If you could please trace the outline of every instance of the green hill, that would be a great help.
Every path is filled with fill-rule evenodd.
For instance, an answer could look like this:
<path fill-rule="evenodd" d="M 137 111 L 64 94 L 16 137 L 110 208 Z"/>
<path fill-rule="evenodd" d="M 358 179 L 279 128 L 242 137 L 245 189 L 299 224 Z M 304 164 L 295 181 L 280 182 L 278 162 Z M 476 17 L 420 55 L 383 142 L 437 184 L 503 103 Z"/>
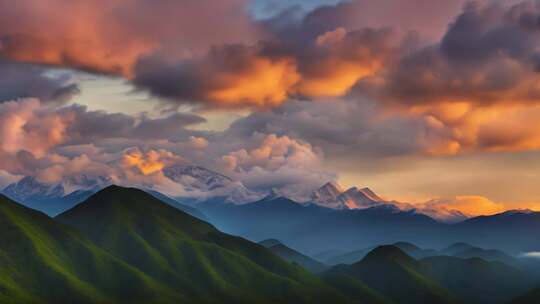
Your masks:
<path fill-rule="evenodd" d="M 525 274 L 514 268 L 500 262 L 489 262 L 479 258 L 464 259 L 445 256 L 439 256 L 437 257 L 432 257 L 421 260 L 420 264 L 425 268 L 427 273 L 452 292 L 458 296 L 463 303 L 488 304 L 503 303 L 523 293 L 532 287 L 532 282 Z"/>
<path fill-rule="evenodd" d="M 422 266 L 415 260 L 398 248 L 394 246 L 380 246 L 368 253 L 364 259 L 350 266 L 344 265 L 337 266 L 324 275 L 329 276 L 336 276 L 340 275 L 355 278 L 377 293 L 390 299 L 397 304 L 406 304 L 429 303 L 433 304 L 446 303 L 457 303 L 456 298 L 434 280 L 424 274 L 422 270 Z M 332 284 L 331 280 L 328 282 L 351 297 L 355 296 L 346 290 L 353 289 L 349 287 L 339 288 L 339 284 Z"/>
<path fill-rule="evenodd" d="M 133 303 L 158 302 L 163 300 L 181 302 L 184 298 L 181 294 L 175 292 L 146 275 L 102 250 L 77 232 L 56 222 L 44 214 L 22 206 L 0 195 L 0 229 L 2 233 L 0 239 L 0 303 L 109 303 L 122 301 Z"/>
<path fill-rule="evenodd" d="M 58 216 L 56 220 L 76 228 L 100 247 L 172 289 L 177 290 L 188 297 L 192 301 L 199 303 L 210 302 L 215 303 L 290 303 L 338 302 L 346 301 L 337 291 L 325 285 L 317 278 L 311 275 L 300 267 L 290 264 L 275 256 L 264 247 L 240 238 L 223 234 L 209 224 L 193 217 L 160 201 L 143 191 L 112 186 L 99 192 L 84 202 Z"/>
<path fill-rule="evenodd" d="M 329 268 L 328 266 L 289 247 L 276 240 L 272 239 L 268 239 L 258 243 L 267 248 L 274 254 L 289 262 L 298 264 L 313 273 L 320 273 Z"/>

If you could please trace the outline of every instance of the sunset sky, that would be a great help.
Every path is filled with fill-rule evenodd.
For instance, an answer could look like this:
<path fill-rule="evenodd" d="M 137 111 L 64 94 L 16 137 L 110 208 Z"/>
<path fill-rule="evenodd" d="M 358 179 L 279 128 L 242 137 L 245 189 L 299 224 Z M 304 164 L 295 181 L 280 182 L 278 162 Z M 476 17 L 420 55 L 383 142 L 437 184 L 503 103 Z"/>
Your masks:
<path fill-rule="evenodd" d="M 331 180 L 345 186 L 367 186 L 385 198 L 461 210 L 470 215 L 489 214 L 520 208 L 540 209 L 540 1 L 382 0 L 375 1 L 185 0 L 0 0 L 0 188 L 28 174 L 52 184 L 79 172 L 112 176 L 123 183 L 167 185 L 160 170 L 175 163 L 193 163 L 214 169 L 257 189 L 278 189 L 298 197 Z"/>

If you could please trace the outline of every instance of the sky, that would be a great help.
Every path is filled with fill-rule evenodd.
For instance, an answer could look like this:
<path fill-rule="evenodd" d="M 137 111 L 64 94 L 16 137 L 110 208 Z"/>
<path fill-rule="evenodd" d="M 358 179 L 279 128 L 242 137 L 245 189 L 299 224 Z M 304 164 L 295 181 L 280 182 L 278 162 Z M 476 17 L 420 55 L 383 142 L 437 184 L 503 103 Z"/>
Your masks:
<path fill-rule="evenodd" d="M 53 183 L 81 172 L 111 176 L 135 184 L 158 184 L 168 187 L 161 170 L 176 163 L 194 163 L 222 172 L 257 190 L 274 188 L 295 196 L 303 196 L 330 180 L 345 186 L 367 186 L 388 199 L 461 210 L 471 215 L 491 214 L 510 209 L 540 209 L 540 21 L 540 1 L 383 0 L 371 1 L 184 0 L 44 1 L 38 0 L 0 1 L 0 187 L 29 174 L 43 182 Z"/>

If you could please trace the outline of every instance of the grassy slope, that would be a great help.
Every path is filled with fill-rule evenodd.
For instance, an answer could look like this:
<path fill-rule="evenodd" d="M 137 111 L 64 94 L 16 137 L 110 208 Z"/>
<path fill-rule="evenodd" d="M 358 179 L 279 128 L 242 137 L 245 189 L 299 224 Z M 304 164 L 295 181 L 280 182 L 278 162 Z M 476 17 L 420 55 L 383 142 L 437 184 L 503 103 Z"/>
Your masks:
<path fill-rule="evenodd" d="M 2 234 L 0 241 L 0 303 L 104 303 L 127 299 L 134 303 L 152 301 L 158 302 L 162 299 L 173 301 L 181 301 L 183 297 L 158 283 L 138 270 L 113 257 L 73 230 L 57 223 L 45 215 L 17 204 L 0 195 L 0 227 Z"/>
<path fill-rule="evenodd" d="M 306 303 L 327 302 L 338 303 L 345 300 L 339 293 L 323 284 L 319 279 L 309 274 L 300 267 L 289 264 L 275 256 L 263 247 L 240 238 L 223 234 L 207 223 L 190 216 L 161 202 L 143 191 L 112 186 L 99 192 L 88 200 L 72 209 L 58 216 L 57 220 L 77 228 L 101 247 L 159 281 L 180 291 L 198 302 L 272 303 Z"/>

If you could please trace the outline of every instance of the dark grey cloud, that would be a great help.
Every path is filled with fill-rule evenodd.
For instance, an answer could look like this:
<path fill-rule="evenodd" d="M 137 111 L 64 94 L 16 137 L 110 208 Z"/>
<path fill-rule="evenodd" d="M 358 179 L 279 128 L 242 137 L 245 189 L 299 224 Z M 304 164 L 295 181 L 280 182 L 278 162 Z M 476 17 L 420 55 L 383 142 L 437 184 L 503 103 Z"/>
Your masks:
<path fill-rule="evenodd" d="M 378 87 L 366 82 L 358 85 L 365 91 L 378 91 L 380 99 L 390 99 L 393 103 L 407 106 L 411 104 L 432 104 L 458 101 L 483 105 L 501 102 L 505 103 L 540 102 L 540 91 L 537 85 L 540 76 L 537 71 L 540 42 L 540 28 L 537 24 L 540 17 L 540 2 L 531 1 L 510 5 L 505 2 L 497 2 L 489 4 L 470 3 L 451 25 L 439 44 L 433 45 L 416 51 L 404 57 L 394 66 L 390 67 L 383 76 L 387 80 Z"/>
<path fill-rule="evenodd" d="M 69 73 L 51 73 L 46 67 L 0 60 L 0 102 L 23 98 L 34 97 L 46 102 L 55 102 L 62 103 L 67 101 L 80 92 L 76 84 L 70 81 Z"/>
<path fill-rule="evenodd" d="M 382 110 L 374 101 L 367 99 L 352 98 L 338 102 L 329 101 L 317 103 L 302 101 L 293 101 L 271 111 L 253 113 L 247 117 L 236 121 L 224 135 L 233 138 L 245 138 L 257 133 L 284 135 L 304 140 L 322 149 L 327 157 L 349 157 L 353 159 L 360 157 L 375 158 L 381 158 L 414 153 L 421 149 L 421 143 L 417 140 L 426 127 L 425 122 L 420 118 L 415 117 L 407 118 L 402 118 L 398 116 L 384 116 Z"/>
<path fill-rule="evenodd" d="M 203 117 L 187 113 L 174 113 L 166 117 L 154 119 L 146 117 L 143 117 L 141 121 L 130 131 L 130 137 L 154 139 L 159 138 L 175 141 L 187 140 L 190 136 L 200 136 L 205 134 L 208 132 L 204 132 L 185 129 L 187 127 L 207 122 Z"/>

